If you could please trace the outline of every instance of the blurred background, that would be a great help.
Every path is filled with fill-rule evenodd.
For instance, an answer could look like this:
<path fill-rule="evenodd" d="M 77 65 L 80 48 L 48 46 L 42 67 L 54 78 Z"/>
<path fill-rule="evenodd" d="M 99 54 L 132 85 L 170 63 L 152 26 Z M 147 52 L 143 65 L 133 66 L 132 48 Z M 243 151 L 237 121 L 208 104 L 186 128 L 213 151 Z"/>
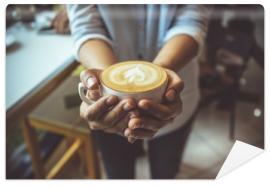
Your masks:
<path fill-rule="evenodd" d="M 74 178 L 106 178 L 102 160 L 92 138 L 87 125 L 79 116 L 80 99 L 77 93 L 78 76 L 82 68 L 73 56 L 71 39 L 68 20 L 64 5 L 9 5 L 6 10 L 6 170 L 6 178 L 10 179 L 53 178 L 69 179 Z M 193 124 L 193 130 L 188 140 L 179 174 L 175 178 L 182 179 L 211 179 L 215 178 L 235 141 L 239 140 L 264 149 L 264 8 L 259 5 L 215 5 L 211 18 L 205 48 L 200 59 L 200 81 L 201 99 L 196 118 Z M 136 166 L 136 179 L 149 179 L 150 175 L 147 157 L 147 146 L 138 155 Z"/>

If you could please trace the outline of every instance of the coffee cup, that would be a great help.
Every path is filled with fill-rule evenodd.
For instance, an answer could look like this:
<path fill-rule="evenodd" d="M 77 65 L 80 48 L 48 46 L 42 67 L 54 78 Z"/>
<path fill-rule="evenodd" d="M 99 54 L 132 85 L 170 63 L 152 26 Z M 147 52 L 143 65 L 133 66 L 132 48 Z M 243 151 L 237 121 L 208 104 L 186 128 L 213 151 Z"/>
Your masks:
<path fill-rule="evenodd" d="M 153 100 L 157 102 L 161 102 L 163 96 L 167 86 L 168 80 L 168 76 L 164 68 L 149 62 L 143 61 L 128 61 L 117 63 L 107 68 L 101 73 L 99 78 L 100 82 L 100 91 L 104 96 L 109 95 L 116 95 L 119 99 L 132 98 L 137 101 L 143 99 L 149 99 Z M 79 83 L 78 88 L 79 94 L 81 99 L 85 102 L 90 104 L 94 102 L 86 97 L 87 90 L 82 83 Z"/>

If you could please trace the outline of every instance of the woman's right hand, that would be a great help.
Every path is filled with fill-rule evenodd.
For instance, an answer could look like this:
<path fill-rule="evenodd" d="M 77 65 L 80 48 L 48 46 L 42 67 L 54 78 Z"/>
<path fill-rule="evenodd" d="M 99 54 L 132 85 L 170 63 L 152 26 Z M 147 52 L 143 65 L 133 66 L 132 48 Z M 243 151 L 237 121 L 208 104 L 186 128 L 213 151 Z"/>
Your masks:
<path fill-rule="evenodd" d="M 123 135 L 125 130 L 128 126 L 129 120 L 134 117 L 138 117 L 138 112 L 135 111 L 136 106 L 136 102 L 132 99 L 125 99 L 120 101 L 116 96 L 110 95 L 106 96 L 102 96 L 100 92 L 99 85 L 100 87 L 99 75 L 101 72 L 101 70 L 95 69 L 86 70 L 81 73 L 80 77 L 82 82 L 87 89 L 87 97 L 91 100 L 95 101 L 93 104 L 89 105 L 84 102 L 82 102 L 80 109 L 80 116 L 88 121 L 89 127 L 93 130 L 102 130 L 109 133 L 114 133 L 118 134 Z"/>

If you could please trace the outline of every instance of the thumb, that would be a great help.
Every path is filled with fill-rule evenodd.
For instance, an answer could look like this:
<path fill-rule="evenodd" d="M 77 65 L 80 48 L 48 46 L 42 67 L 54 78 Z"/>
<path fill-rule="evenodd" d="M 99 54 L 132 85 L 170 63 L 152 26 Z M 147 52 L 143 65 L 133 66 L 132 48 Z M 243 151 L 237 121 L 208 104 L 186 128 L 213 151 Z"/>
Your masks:
<path fill-rule="evenodd" d="M 97 69 L 87 69 L 89 70 L 85 70 L 81 72 L 80 77 L 81 81 L 87 89 L 92 89 L 90 90 L 96 89 L 98 88 L 100 83 L 99 78 L 99 76 L 101 72 L 101 70 Z"/>

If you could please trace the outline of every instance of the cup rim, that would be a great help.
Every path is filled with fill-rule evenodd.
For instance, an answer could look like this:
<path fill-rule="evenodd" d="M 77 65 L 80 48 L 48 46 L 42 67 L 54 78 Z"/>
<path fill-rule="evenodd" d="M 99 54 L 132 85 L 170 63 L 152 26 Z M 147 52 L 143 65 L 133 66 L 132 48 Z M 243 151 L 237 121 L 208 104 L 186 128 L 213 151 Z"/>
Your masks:
<path fill-rule="evenodd" d="M 154 89 L 144 91 L 134 92 L 127 92 L 119 90 L 117 90 L 107 86 L 107 85 L 102 82 L 101 81 L 101 86 L 103 87 L 107 87 L 106 88 L 121 94 L 122 92 L 122 94 L 135 95 L 139 94 L 150 93 L 154 91 L 155 90 L 159 89 L 165 85 L 167 86 L 168 80 L 167 76 L 165 80 L 159 87 L 155 87 Z"/>
<path fill-rule="evenodd" d="M 104 81 L 102 79 L 102 73 L 105 71 L 102 71 L 99 75 L 99 77 L 100 83 L 108 89 L 110 89 L 116 92 L 127 94 L 132 94 L 145 93 L 152 92 L 154 90 L 158 89 L 164 85 L 165 83 L 167 86 L 168 80 L 168 75 L 165 69 L 162 67 L 147 61 L 135 60 L 131 61 L 125 61 L 116 63 L 116 64 L 128 62 L 138 62 L 138 61 L 146 63 L 150 63 L 152 65 L 157 66 L 162 69 L 165 73 L 166 76 L 164 80 L 161 84 L 157 86 L 152 89 L 143 91 L 133 92 L 129 92 L 116 89 L 113 88 L 104 83 Z"/>

